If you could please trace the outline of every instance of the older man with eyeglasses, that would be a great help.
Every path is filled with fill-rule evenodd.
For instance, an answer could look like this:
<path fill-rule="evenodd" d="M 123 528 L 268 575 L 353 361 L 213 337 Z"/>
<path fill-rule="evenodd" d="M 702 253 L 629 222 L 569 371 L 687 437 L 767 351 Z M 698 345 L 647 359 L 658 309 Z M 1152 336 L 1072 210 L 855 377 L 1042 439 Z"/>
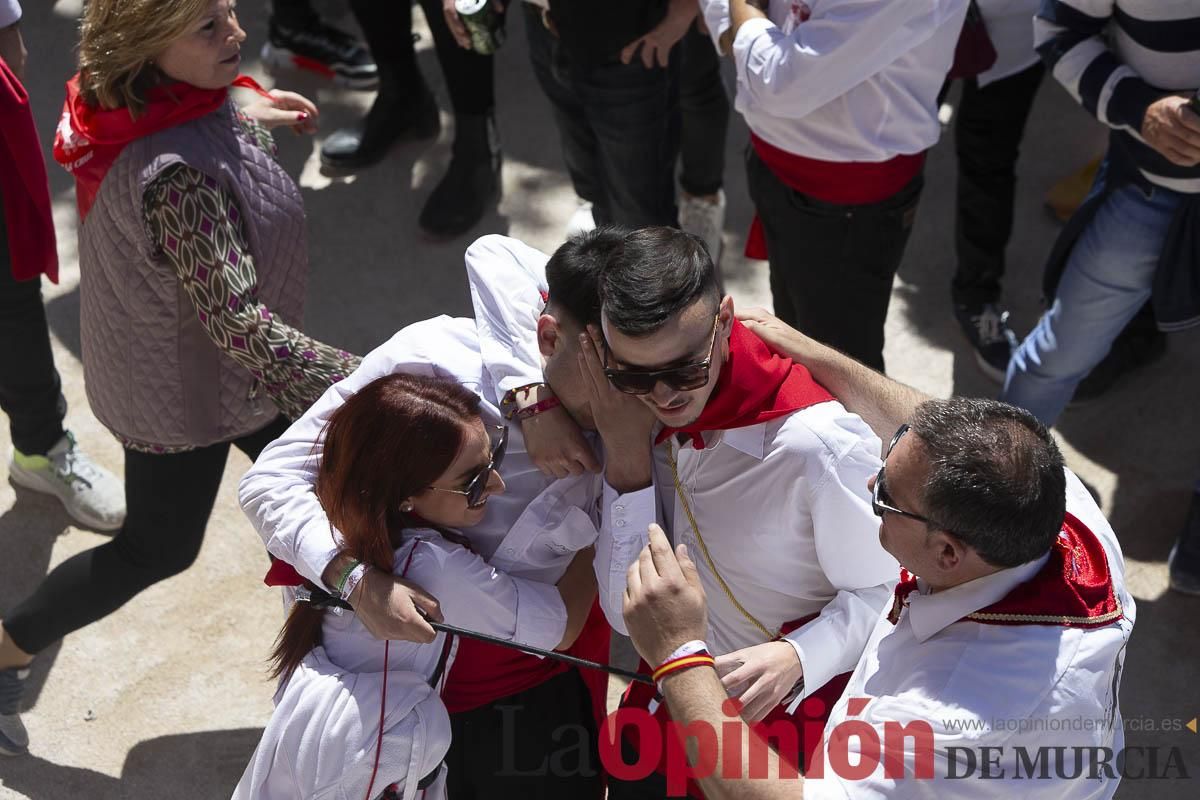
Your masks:
<path fill-rule="evenodd" d="M 880 433 L 896 430 L 880 470 L 868 481 L 883 547 L 906 567 L 889 607 L 880 609 L 861 657 L 825 728 L 819 766 L 801 779 L 722 709 L 727 696 L 717 673 L 705 666 L 668 671 L 659 685 L 675 719 L 692 731 L 711 726 L 722 733 L 692 769 L 709 799 L 774 800 L 805 798 L 1112 798 L 1126 768 L 1118 690 L 1136 607 L 1124 584 L 1124 561 L 1115 535 L 1085 487 L 1067 468 L 1048 430 L 1029 413 L 995 401 L 971 399 L 931 400 L 756 311 L 744 316 L 745 324 L 779 352 L 797 358 Z M 629 573 L 624 613 L 635 647 L 650 661 L 668 658 L 681 643 L 706 637 L 705 590 L 688 550 L 673 551 L 657 530 Z"/>

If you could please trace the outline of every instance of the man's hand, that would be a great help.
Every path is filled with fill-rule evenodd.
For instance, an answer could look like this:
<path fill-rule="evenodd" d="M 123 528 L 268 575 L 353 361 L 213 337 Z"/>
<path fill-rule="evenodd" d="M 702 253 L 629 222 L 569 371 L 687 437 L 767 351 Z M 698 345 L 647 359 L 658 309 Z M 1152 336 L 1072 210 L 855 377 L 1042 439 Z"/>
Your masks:
<path fill-rule="evenodd" d="M 740 308 L 735 311 L 736 318 L 750 331 L 764 341 L 773 352 L 803 362 L 803 357 L 798 358 L 795 354 L 801 354 L 816 342 L 780 320 L 764 309 L 757 307 Z"/>
<path fill-rule="evenodd" d="M 602 333 L 594 326 L 589 326 L 588 332 L 580 334 L 580 350 L 579 363 L 584 385 L 588 389 L 590 407 L 595 424 L 605 445 L 607 467 L 606 476 L 610 485 L 619 492 L 633 491 L 650 485 L 652 478 L 652 463 L 649 439 L 656 418 L 646 405 L 635 397 L 619 391 L 612 386 L 604 372 Z"/>
<path fill-rule="evenodd" d="M 0 56 L 7 64 L 9 68 L 23 84 L 25 80 L 25 68 L 28 55 L 19 27 L 20 23 L 18 22 L 0 29 Z"/>
<path fill-rule="evenodd" d="M 379 640 L 401 640 L 422 643 L 432 642 L 437 634 L 425 618 L 442 623 L 443 618 L 438 601 L 415 584 L 377 569 L 369 568 L 349 599 L 355 613 L 370 633 Z"/>
<path fill-rule="evenodd" d="M 317 131 L 317 120 L 319 112 L 315 104 L 300 94 L 281 90 L 271 90 L 269 98 L 260 97 L 242 108 L 243 113 L 269 129 L 289 125 L 297 134 L 304 133 L 312 134 Z"/>
<path fill-rule="evenodd" d="M 747 722 L 754 723 L 760 721 L 785 698 L 803 675 L 803 670 L 795 649 L 787 641 L 774 641 L 736 651 L 716 658 L 716 668 L 724 686 L 731 697 L 739 698 L 744 705 L 742 716 Z"/>
<path fill-rule="evenodd" d="M 628 45 L 621 52 L 621 62 L 629 65 L 641 47 L 641 60 L 646 69 L 651 69 L 656 65 L 664 68 L 668 66 L 671 48 L 682 39 L 697 16 L 699 9 L 696 0 L 671 0 L 665 17 L 654 29 Z"/>
<path fill-rule="evenodd" d="M 547 476 L 557 478 L 599 471 L 600 465 L 595 453 L 579 426 L 565 409 L 560 406 L 521 420 L 521 427 L 526 450 L 536 466 Z"/>
<path fill-rule="evenodd" d="M 629 634 L 638 653 L 654 668 L 683 643 L 693 640 L 704 640 L 706 633 L 706 605 L 705 594 L 695 567 L 682 543 L 673 553 L 665 534 L 659 526 L 652 524 L 649 528 L 649 543 L 628 570 L 623 612 Z"/>
<path fill-rule="evenodd" d="M 1188 107 L 1188 97 L 1168 96 L 1150 105 L 1145 114 L 1141 127 L 1141 135 L 1148 144 L 1174 164 L 1191 167 L 1200 164 L 1200 116 Z"/>

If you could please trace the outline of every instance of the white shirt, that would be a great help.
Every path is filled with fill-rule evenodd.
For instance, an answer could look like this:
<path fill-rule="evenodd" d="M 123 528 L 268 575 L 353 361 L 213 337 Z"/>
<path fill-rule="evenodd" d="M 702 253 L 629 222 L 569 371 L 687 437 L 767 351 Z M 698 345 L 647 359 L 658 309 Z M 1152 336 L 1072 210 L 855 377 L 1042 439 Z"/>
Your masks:
<path fill-rule="evenodd" d="M 1102 541 L 1124 618 L 1104 628 L 1088 629 L 1035 625 L 1002 626 L 960 621 L 964 616 L 996 602 L 1039 571 L 1046 557 L 937 593 L 912 594 L 895 627 L 882 615 L 842 697 L 834 708 L 825 728 L 827 747 L 847 747 L 836 726 L 847 720 L 867 722 L 885 742 L 885 724 L 929 722 L 934 736 L 933 780 L 912 780 L 912 744 L 906 744 L 906 778 L 887 777 L 881 765 L 869 777 L 848 781 L 834 774 L 827 760 L 823 779 L 805 781 L 805 798 L 996 798 L 1108 798 L 1115 793 L 1118 780 L 1030 780 L 1030 771 L 1020 760 L 1021 747 L 1031 760 L 1038 758 L 1038 748 L 1066 747 L 1065 771 L 1073 770 L 1075 748 L 1106 747 L 1118 753 L 1124 744 L 1117 694 L 1126 646 L 1136 616 L 1135 602 L 1125 589 L 1123 557 L 1115 535 L 1083 484 L 1068 470 L 1067 508 Z M 972 777 L 946 780 L 949 747 L 967 748 L 977 757 Z M 993 775 L 1004 769 L 1004 779 L 980 779 L 982 747 L 1002 748 Z M 856 737 L 849 740 L 851 763 L 856 763 L 860 746 Z M 967 769 L 967 755 L 957 755 L 959 776 Z M 850 713 L 850 703 L 866 703 L 855 715 Z M 1055 775 L 1054 750 L 1050 750 L 1050 775 Z"/>
<path fill-rule="evenodd" d="M 770 0 L 767 19 L 750 19 L 739 28 L 732 46 L 737 76 L 736 107 L 754 133 L 776 147 L 801 156 L 829 161 L 881 162 L 902 154 L 918 154 L 936 143 L 940 134 L 936 100 L 949 70 L 968 4 L 963 0 Z M 701 11 L 715 42 L 730 27 L 729 0 L 700 0 Z"/>
<path fill-rule="evenodd" d="M 275 697 L 275 710 L 233 796 L 233 800 L 348 800 L 366 797 L 374 770 L 378 741 L 379 765 L 370 797 L 378 797 L 388 785 L 399 783 L 403 800 L 416 800 L 419 781 L 440 767 L 451 743 L 451 723 L 443 703 L 422 675 L 395 669 L 386 674 L 386 705 L 383 716 L 383 737 L 379 737 L 385 675 L 381 672 L 352 674 L 332 664 L 321 646 L 310 652 Z M 422 796 L 422 800 L 444 799 L 446 771 L 443 767 L 437 780 Z"/>
<path fill-rule="evenodd" d="M 19 21 L 22 15 L 22 10 L 18 0 L 0 0 L 0 28 L 8 27 Z"/>
<path fill-rule="evenodd" d="M 676 490 L 665 443 L 654 449 L 654 487 L 617 497 L 609 486 L 605 496 L 613 495 L 611 520 L 603 520 L 596 560 L 601 602 L 614 628 L 625 632 L 622 607 L 627 571 L 649 539 L 645 527 L 628 524 L 628 518 L 644 518 L 657 505 L 673 543 L 685 542 L 698 570 L 708 601 L 708 645 L 718 656 L 770 640 L 734 604 L 716 578 L 713 565 L 738 602 L 773 635 L 784 623 L 817 613 L 817 618 L 785 637 L 795 648 L 804 670 L 806 694 L 819 689 L 832 678 L 853 668 L 894 585 L 899 565 L 879 544 L 879 521 L 871 509 L 866 483 L 880 468 L 880 443 L 863 421 L 832 400 L 762 424 L 705 434 L 708 447 L 699 451 L 674 441 L 680 482 L 700 532 L 697 537 Z M 701 536 L 713 563 L 705 559 Z"/>
<path fill-rule="evenodd" d="M 880 443 L 861 419 L 831 401 L 761 425 L 715 433 L 717 445 L 697 453 L 689 444 L 679 455 L 680 475 L 711 556 L 740 603 L 773 632 L 783 623 L 817 612 L 820 617 L 787 637 L 795 646 L 806 674 L 806 691 L 817 690 L 835 675 L 852 669 L 898 574 L 898 564 L 878 543 L 879 520 L 872 512 L 865 482 L 880 469 Z M 522 256 L 507 237 L 487 236 L 471 245 L 467 260 L 483 350 L 503 351 L 509 385 L 528 383 L 541 367 L 533 334 L 547 289 L 543 263 Z M 659 518 L 655 486 L 622 496 L 605 484 L 595 564 L 601 604 L 613 629 L 626 633 L 622 610 L 626 572 L 648 540 L 647 525 Z M 717 655 L 767 641 L 735 608 L 720 589 L 673 494 L 674 486 L 662 447 L 656 449 L 655 485 L 666 492 L 665 528 L 687 544 L 704 582 L 709 602 L 709 647 Z M 473 268 L 472 253 L 481 256 Z"/>
<path fill-rule="evenodd" d="M 997 58 L 992 67 L 976 76 L 981 87 L 1000 79 L 1009 77 L 1028 68 L 1040 59 L 1034 47 L 1033 18 L 1040 4 L 1040 0 L 977 0 L 989 37 L 997 53 Z"/>

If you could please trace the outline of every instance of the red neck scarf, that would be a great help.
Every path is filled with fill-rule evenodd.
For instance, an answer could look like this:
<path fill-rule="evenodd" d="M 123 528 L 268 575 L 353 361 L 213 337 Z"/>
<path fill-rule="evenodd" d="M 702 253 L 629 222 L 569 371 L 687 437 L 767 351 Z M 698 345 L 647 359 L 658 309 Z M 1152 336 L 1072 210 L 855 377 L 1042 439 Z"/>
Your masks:
<path fill-rule="evenodd" d="M 1046 564 L 1029 580 L 1018 585 L 998 602 L 967 615 L 960 620 L 993 625 L 1052 625 L 1087 629 L 1107 626 L 1123 617 L 1123 609 L 1116 596 L 1107 556 L 1099 539 L 1076 517 L 1067 512 L 1060 535 L 1052 547 Z M 916 578 L 902 568 L 889 621 L 896 625 L 902 607 L 907 605 L 908 595 L 917 588 Z"/>
<path fill-rule="evenodd" d="M 85 218 L 93 204 L 103 179 L 127 144 L 138 139 L 202 117 L 216 110 L 225 102 L 228 92 L 226 88 L 210 90 L 179 82 L 154 87 L 148 91 L 144 111 L 135 119 L 126 108 L 106 110 L 87 104 L 79 91 L 79 75 L 75 74 L 66 85 L 67 95 L 55 139 L 53 151 L 55 160 L 76 179 L 77 202 L 81 219 Z M 254 80 L 240 75 L 232 84 L 269 96 Z"/>
<path fill-rule="evenodd" d="M 705 448 L 702 432 L 740 428 L 762 423 L 835 398 L 826 389 L 815 382 L 808 370 L 801 365 L 772 353 L 764 343 L 735 319 L 729 341 L 729 358 L 723 366 L 715 388 L 700 416 L 690 424 L 679 428 L 664 427 L 656 437 L 655 444 L 659 444 L 675 434 L 688 433 L 696 450 Z"/>

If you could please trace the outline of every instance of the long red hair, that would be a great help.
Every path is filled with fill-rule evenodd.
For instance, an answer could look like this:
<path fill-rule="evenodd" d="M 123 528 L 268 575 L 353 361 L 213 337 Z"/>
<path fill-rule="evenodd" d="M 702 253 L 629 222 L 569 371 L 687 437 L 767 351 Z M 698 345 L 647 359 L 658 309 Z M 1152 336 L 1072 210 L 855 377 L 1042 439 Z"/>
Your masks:
<path fill-rule="evenodd" d="M 325 428 L 315 491 L 332 527 L 341 533 L 342 550 L 364 564 L 392 573 L 395 541 L 406 524 L 399 505 L 437 480 L 453 462 L 462 446 L 466 427 L 478 415 L 479 398 L 456 382 L 446 379 L 394 374 L 374 380 L 347 400 L 331 417 Z M 305 603 L 295 603 L 276 641 L 272 656 L 272 677 L 290 674 L 310 650 L 319 645 L 324 611 Z"/>

